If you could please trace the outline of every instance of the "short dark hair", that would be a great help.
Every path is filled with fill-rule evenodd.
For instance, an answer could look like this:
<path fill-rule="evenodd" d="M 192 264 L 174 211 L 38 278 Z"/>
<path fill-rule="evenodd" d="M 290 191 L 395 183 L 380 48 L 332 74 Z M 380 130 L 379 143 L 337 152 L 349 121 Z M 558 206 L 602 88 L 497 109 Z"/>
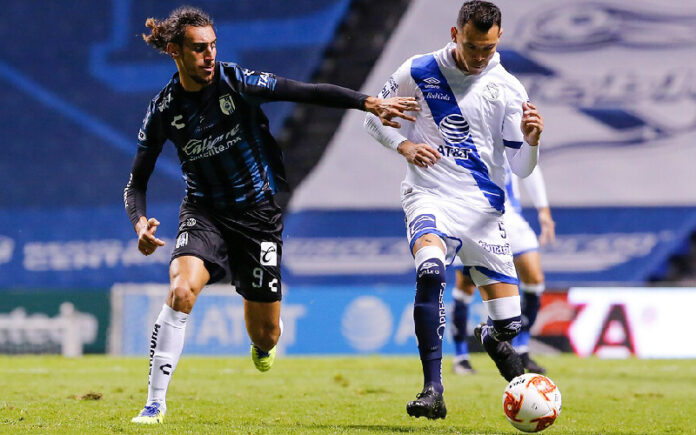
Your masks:
<path fill-rule="evenodd" d="M 184 38 L 187 26 L 200 27 L 207 27 L 213 25 L 213 21 L 208 14 L 197 8 L 188 6 L 181 6 L 170 13 L 169 17 L 164 20 L 157 20 L 154 18 L 147 18 L 145 26 L 151 29 L 150 35 L 142 34 L 144 41 L 149 45 L 157 49 L 162 53 L 166 52 L 167 43 L 172 42 L 182 45 Z"/>
<path fill-rule="evenodd" d="M 501 11 L 494 3 L 486 1 L 473 0 L 471 1 L 466 1 L 462 6 L 459 12 L 457 22 L 457 27 L 461 29 L 466 23 L 470 22 L 479 30 L 486 33 L 494 24 L 501 28 Z"/>

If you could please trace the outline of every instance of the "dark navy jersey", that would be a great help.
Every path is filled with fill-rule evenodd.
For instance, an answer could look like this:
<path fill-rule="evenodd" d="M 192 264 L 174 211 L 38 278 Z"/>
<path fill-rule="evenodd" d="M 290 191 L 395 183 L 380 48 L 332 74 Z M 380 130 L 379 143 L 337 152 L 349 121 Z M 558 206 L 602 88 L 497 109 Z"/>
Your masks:
<path fill-rule="evenodd" d="M 138 152 L 124 197 L 131 220 L 137 221 L 140 215 L 145 215 L 144 194 L 149 177 L 153 170 L 155 161 L 166 141 L 170 140 L 176 147 L 184 177 L 187 197 L 201 204 L 217 209 L 244 208 L 270 198 L 274 193 L 287 187 L 280 148 L 270 133 L 268 120 L 259 105 L 271 101 L 292 101 L 316 103 L 332 107 L 363 108 L 367 96 L 338 86 L 321 84 L 307 84 L 278 77 L 271 73 L 250 71 L 233 63 L 217 62 L 214 82 L 197 92 L 187 92 L 181 87 L 178 72 L 151 102 L 138 135 Z"/>

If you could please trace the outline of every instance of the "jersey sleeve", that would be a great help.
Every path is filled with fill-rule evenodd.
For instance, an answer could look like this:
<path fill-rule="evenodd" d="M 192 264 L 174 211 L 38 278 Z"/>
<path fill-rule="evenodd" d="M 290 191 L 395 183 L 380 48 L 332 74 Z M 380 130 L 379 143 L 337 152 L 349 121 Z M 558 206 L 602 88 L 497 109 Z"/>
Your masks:
<path fill-rule="evenodd" d="M 515 78 L 510 76 L 508 85 L 506 91 L 506 100 L 505 113 L 502 128 L 502 133 L 503 143 L 505 147 L 505 153 L 513 173 L 523 178 L 528 176 L 534 169 L 538 162 L 539 150 L 539 146 L 531 146 L 525 142 L 523 133 L 521 129 L 521 125 L 523 113 L 523 104 L 528 101 L 528 96 L 522 84 Z"/>
<path fill-rule="evenodd" d="M 163 126 L 161 112 L 158 108 L 157 100 L 152 100 L 138 134 L 138 149 L 135 156 L 129 180 L 124 190 L 124 203 L 127 214 L 134 226 L 141 216 L 146 216 L 146 196 L 147 184 L 151 175 L 154 170 L 156 161 L 166 140 L 166 136 Z"/>
<path fill-rule="evenodd" d="M 502 132 L 503 142 L 506 147 L 511 148 L 519 149 L 524 141 L 523 134 L 521 130 L 521 124 L 523 112 L 523 104 L 528 101 L 528 96 L 523 86 L 516 79 L 507 86 L 505 113 L 502 128 Z"/>
<path fill-rule="evenodd" d="M 364 122 L 364 126 L 368 133 L 384 146 L 390 149 L 396 150 L 399 144 L 406 140 L 409 132 L 413 126 L 412 122 L 404 120 L 400 120 L 402 127 L 398 129 L 392 127 L 384 126 L 378 117 L 372 114 L 367 114 Z M 383 99 L 395 97 L 416 97 L 418 88 L 410 73 L 411 67 L 411 59 L 402 64 L 397 70 L 387 81 L 378 96 Z"/>
<path fill-rule="evenodd" d="M 327 107 L 355 109 L 363 110 L 365 101 L 368 96 L 350 89 L 335 85 L 324 83 L 316 84 L 297 81 L 285 78 L 266 72 L 257 72 L 241 68 L 235 73 L 239 83 L 239 90 L 246 98 L 258 104 L 274 101 L 284 101 L 315 104 Z"/>
<path fill-rule="evenodd" d="M 522 178 L 521 177 L 520 182 L 533 203 L 534 207 L 538 210 L 542 208 L 549 207 L 549 203 L 547 195 L 543 175 L 540 166 L 537 165 L 536 167 L 528 177 Z"/>

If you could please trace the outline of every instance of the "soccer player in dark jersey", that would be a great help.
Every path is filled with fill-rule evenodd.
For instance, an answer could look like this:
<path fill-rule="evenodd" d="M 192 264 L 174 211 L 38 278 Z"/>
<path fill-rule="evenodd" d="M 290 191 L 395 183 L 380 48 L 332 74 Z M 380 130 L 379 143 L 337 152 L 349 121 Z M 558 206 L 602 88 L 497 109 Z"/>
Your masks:
<path fill-rule="evenodd" d="M 414 98 L 380 99 L 330 84 L 309 84 L 278 77 L 271 73 L 251 71 L 232 63 L 216 62 L 216 37 L 211 18 L 197 8 L 183 7 L 173 11 L 167 19 L 160 21 L 151 18 L 145 23 L 152 33 L 142 36 L 147 44 L 172 57 L 178 71 L 149 105 L 138 139 L 138 147 L 129 181 L 124 192 L 125 207 L 138 236 L 138 248 L 143 255 L 150 255 L 165 243 L 154 235 L 160 221 L 147 215 L 145 194 L 148 181 L 165 141 L 170 140 L 176 147 L 187 187 L 180 211 L 179 230 L 170 265 L 170 291 L 154 326 L 151 340 L 148 397 L 144 409 L 132 421 L 136 423 L 162 423 L 166 410 L 165 394 L 183 348 L 186 323 L 198 295 L 206 284 L 229 278 L 244 299 L 244 310 L 253 363 L 260 372 L 269 370 L 275 358 L 275 347 L 282 331 L 280 316 L 281 285 L 282 217 L 273 195 L 286 185 L 281 151 L 269 131 L 268 121 L 260 107 L 262 103 L 272 101 L 292 101 L 363 110 L 378 116 L 386 126 L 399 126 L 394 117 L 414 120 L 406 111 L 419 110 Z"/>

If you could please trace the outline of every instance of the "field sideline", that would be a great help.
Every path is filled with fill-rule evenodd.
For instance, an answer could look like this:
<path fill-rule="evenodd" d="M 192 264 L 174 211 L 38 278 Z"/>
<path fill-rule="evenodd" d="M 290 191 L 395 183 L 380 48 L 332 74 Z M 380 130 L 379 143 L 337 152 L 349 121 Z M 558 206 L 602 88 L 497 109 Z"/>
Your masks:
<path fill-rule="evenodd" d="M 394 433 L 465 434 L 519 433 L 507 423 L 502 412 L 501 398 L 505 383 L 494 370 L 493 363 L 479 353 L 472 361 L 479 374 L 464 377 L 451 374 L 449 357 L 445 362 L 444 371 L 448 416 L 446 420 L 432 421 L 408 418 L 404 405 L 421 389 L 418 357 L 281 357 L 270 372 L 262 374 L 254 369 L 249 358 L 222 358 L 182 357 L 169 392 L 168 413 L 164 426 L 142 427 L 129 423 L 145 402 L 147 362 L 146 358 L 119 358 L 92 356 L 71 360 L 53 356 L 0 357 L 0 433 L 211 433 L 278 434 Z M 545 434 L 669 434 L 696 433 L 694 394 L 696 390 L 696 364 L 691 360 L 614 360 L 582 359 L 566 356 L 539 358 L 550 370 L 549 375 L 559 386 L 563 395 L 563 414 Z"/>

